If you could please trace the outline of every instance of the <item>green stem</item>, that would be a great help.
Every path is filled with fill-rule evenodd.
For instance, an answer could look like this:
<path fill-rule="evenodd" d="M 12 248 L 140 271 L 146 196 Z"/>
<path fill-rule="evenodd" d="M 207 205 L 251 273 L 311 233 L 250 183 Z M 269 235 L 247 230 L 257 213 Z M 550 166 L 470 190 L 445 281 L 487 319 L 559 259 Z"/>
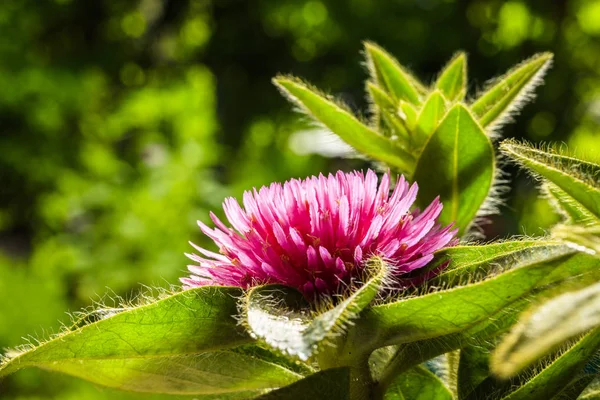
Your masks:
<path fill-rule="evenodd" d="M 385 393 L 388 388 L 393 382 L 398 375 L 417 365 L 426 360 L 427 355 L 424 356 L 417 345 L 413 344 L 407 344 L 399 347 L 395 354 L 382 371 L 374 390 L 374 399 L 383 399 Z"/>
<path fill-rule="evenodd" d="M 371 400 L 373 396 L 374 383 L 371 377 L 370 370 L 367 362 L 365 362 L 355 366 L 351 366 L 350 375 L 350 400 Z"/>
<path fill-rule="evenodd" d="M 372 378 L 368 362 L 368 354 L 360 355 L 354 354 L 340 354 L 338 348 L 334 347 L 323 348 L 317 355 L 316 359 L 321 370 L 339 367 L 350 367 L 350 400 L 369 400 L 373 399 L 373 390 L 375 385 Z"/>

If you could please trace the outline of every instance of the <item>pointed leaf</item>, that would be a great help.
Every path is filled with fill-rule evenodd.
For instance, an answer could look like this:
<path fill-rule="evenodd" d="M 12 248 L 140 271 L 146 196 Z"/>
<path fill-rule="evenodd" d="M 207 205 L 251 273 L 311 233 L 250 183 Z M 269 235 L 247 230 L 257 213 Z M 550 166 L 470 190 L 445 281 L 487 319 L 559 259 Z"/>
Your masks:
<path fill-rule="evenodd" d="M 400 105 L 399 108 L 398 113 L 400 117 L 404 122 L 407 128 L 412 133 L 416 128 L 417 121 L 418 115 L 417 109 L 411 104 L 405 101 L 400 101 Z"/>
<path fill-rule="evenodd" d="M 595 327 L 600 326 L 600 284 L 596 284 L 580 291 L 564 294 L 549 301 L 527 314 L 497 348 L 494 354 L 494 372 L 500 376 L 512 376 L 527 366 L 561 345 L 567 340 L 579 335 Z M 600 261 L 596 261 L 596 267 L 600 267 Z"/>
<path fill-rule="evenodd" d="M 387 110 L 393 112 L 397 109 L 397 105 L 394 101 L 385 91 L 375 84 L 371 82 L 367 82 L 367 88 L 370 96 L 373 102 L 379 109 L 383 110 Z"/>
<path fill-rule="evenodd" d="M 458 398 L 458 378 L 461 350 L 453 350 L 433 360 L 441 359 L 445 361 L 444 365 L 446 369 L 445 375 L 440 376 L 442 380 L 449 389 L 455 398 Z"/>
<path fill-rule="evenodd" d="M 389 357 L 388 365 L 378 368 L 382 371 L 374 377 L 385 387 L 399 374 L 425 361 L 445 353 L 469 346 L 486 346 L 495 342 L 494 338 L 509 329 L 516 321 L 519 313 L 527 308 L 530 304 L 532 296 L 528 296 L 513 302 L 502 311 L 489 318 L 482 320 L 466 330 L 434 338 L 396 346 L 397 350 L 394 356 Z M 536 291 L 536 296 L 546 296 L 556 290 L 552 285 L 565 280 L 570 276 L 575 276 L 597 270 L 597 266 L 590 265 L 576 256 L 558 267 L 541 285 Z M 471 398 L 476 399 L 484 398 L 490 391 L 483 391 L 479 397 L 467 396 Z"/>
<path fill-rule="evenodd" d="M 278 400 L 282 399 L 293 400 L 314 400 L 319 399 L 342 400 L 350 400 L 350 394 L 349 390 L 350 384 L 350 372 L 349 368 L 336 368 L 318 372 L 303 379 L 291 385 L 271 392 L 257 398 L 256 400 Z"/>
<path fill-rule="evenodd" d="M 546 182 L 543 187 L 556 211 L 563 215 L 569 223 L 576 224 L 582 224 L 587 225 L 600 224 L 600 219 L 592 213 L 572 197 L 557 186 L 549 182 Z"/>
<path fill-rule="evenodd" d="M 398 376 L 386 392 L 384 400 L 427 400 L 431 399 L 440 400 L 452 400 L 453 397 L 450 391 L 437 376 L 422 366 L 418 366 Z"/>
<path fill-rule="evenodd" d="M 25 367 L 33 366 L 69 374 L 103 385 L 133 391 L 190 394 L 227 393 L 245 392 L 249 390 L 269 389 L 291 383 L 301 376 L 257 354 L 241 351 L 238 346 L 252 341 L 233 316 L 237 314 L 237 298 L 241 297 L 243 291 L 239 288 L 219 287 L 203 287 L 182 292 L 143 306 L 126 309 L 103 309 L 83 317 L 87 321 L 96 318 L 96 322 L 75 324 L 73 328 L 42 344 L 5 361 L 0 370 L 0 377 Z"/>
<path fill-rule="evenodd" d="M 395 112 L 396 106 L 394 101 L 383 89 L 371 82 L 367 82 L 367 91 L 369 95 L 368 98 L 370 101 L 371 125 L 378 128 L 381 133 L 388 137 L 392 135 L 392 131 L 397 130 L 394 126 L 394 121 L 389 120 L 389 116 Z M 408 136 L 407 134 L 403 136 Z"/>
<path fill-rule="evenodd" d="M 427 142 L 438 126 L 445 114 L 446 110 L 446 101 L 440 91 L 436 90 L 430 94 L 422 108 L 417 118 L 413 147 L 420 150 Z"/>
<path fill-rule="evenodd" d="M 598 377 L 592 381 L 581 394 L 577 399 L 580 400 L 596 400 L 600 399 L 600 377 Z"/>
<path fill-rule="evenodd" d="M 365 48 L 368 66 L 375 81 L 378 84 L 386 91 L 392 95 L 396 101 L 405 100 L 415 105 L 421 104 L 420 94 L 426 92 L 417 79 L 413 77 L 400 65 L 396 59 L 380 47 L 372 43 L 365 43 Z"/>
<path fill-rule="evenodd" d="M 466 346 L 487 343 L 514 324 L 517 318 L 515 314 L 526 308 L 529 303 L 528 299 L 521 299 L 510 304 L 510 313 L 499 312 L 494 317 L 482 320 L 466 330 L 430 339 L 394 346 L 397 350 L 386 366 L 380 367 L 381 371 L 374 377 L 386 387 L 398 374 L 426 361 L 445 353 L 451 352 Z"/>
<path fill-rule="evenodd" d="M 397 111 L 398 108 L 393 101 L 384 91 L 374 84 L 368 81 L 367 86 L 375 107 L 373 111 L 376 122 L 379 118 L 385 122 L 384 126 L 396 136 L 399 144 L 404 150 L 409 149 L 410 135 L 406 121 L 401 118 Z"/>
<path fill-rule="evenodd" d="M 51 369 L 62 361 L 75 361 L 79 360 L 153 356 L 198 353 L 206 351 L 228 348 L 247 343 L 251 340 L 233 317 L 237 312 L 236 297 L 240 297 L 242 293 L 240 288 L 218 287 L 204 287 L 182 292 L 150 304 L 123 311 L 104 309 L 100 320 L 66 332 L 32 349 L 17 355 L 4 362 L 0 371 L 0 375 L 5 375 L 19 369 L 30 366 L 36 366 Z M 161 340 L 166 336 L 169 340 Z"/>
<path fill-rule="evenodd" d="M 595 164 L 545 151 L 511 141 L 504 141 L 501 145 L 502 151 L 538 176 L 547 180 L 569 195 L 595 217 L 600 219 L 600 165 Z"/>
<path fill-rule="evenodd" d="M 381 112 L 383 119 L 387 125 L 391 130 L 395 136 L 395 137 L 392 139 L 396 141 L 397 145 L 406 151 L 411 148 L 411 136 L 407 129 L 406 124 L 402 121 L 400 117 L 386 110 L 382 110 Z"/>
<path fill-rule="evenodd" d="M 406 123 L 397 113 L 397 107 L 394 102 L 384 91 L 374 84 L 368 81 L 367 86 L 375 107 L 373 111 L 376 120 L 381 119 L 385 122 L 384 126 L 390 131 L 397 136 L 400 146 L 406 150 L 408 147 L 410 134 L 407 129 Z"/>
<path fill-rule="evenodd" d="M 266 390 L 288 385 L 302 378 L 302 376 L 283 367 L 264 360 L 258 357 L 232 351 L 218 351 L 194 355 L 160 356 L 149 358 L 135 358 L 131 357 L 103 359 L 75 360 L 62 361 L 51 369 L 103 385 L 128 391 L 185 395 L 208 394 L 230 394 L 243 393 L 254 390 L 256 395 Z"/>
<path fill-rule="evenodd" d="M 463 100 L 466 93 L 467 77 L 467 69 L 466 54 L 462 52 L 458 52 L 444 68 L 440 74 L 434 86 L 441 91 L 447 99 L 451 101 L 451 102 Z"/>
<path fill-rule="evenodd" d="M 472 281 L 479 276 L 484 276 L 501 266 L 509 266 L 518 264 L 519 260 L 535 257 L 536 255 L 551 252 L 558 246 L 562 245 L 558 240 L 514 240 L 482 245 L 461 245 L 442 249 L 436 253 L 437 263 L 432 264 L 434 268 L 443 263 L 448 263 L 446 267 L 436 276 L 428 282 L 433 286 L 450 287 L 465 284 L 465 280 Z"/>
<path fill-rule="evenodd" d="M 306 361 L 323 342 L 338 335 L 352 319 L 372 301 L 377 294 L 387 274 L 387 269 L 384 262 L 379 258 L 375 257 L 370 260 L 371 276 L 367 282 L 355 290 L 347 297 L 333 308 L 316 315 L 311 310 L 300 294 L 292 289 L 277 285 L 268 285 L 252 289 L 249 293 L 244 307 L 245 319 L 249 329 L 254 336 L 263 340 L 272 347 Z"/>
<path fill-rule="evenodd" d="M 600 348 L 600 329 L 594 329 L 560 356 L 556 360 L 527 382 L 509 395 L 503 398 L 507 400 L 546 400 L 557 394 L 577 376 L 583 369 L 588 361 Z"/>
<path fill-rule="evenodd" d="M 414 176 L 416 182 L 427 182 L 420 186 L 420 204 L 426 205 L 439 196 L 444 207 L 438 221 L 443 225 L 454 223 L 459 230 L 460 235 L 464 235 L 472 223 L 478 211 L 489 194 L 495 173 L 494 154 L 491 143 L 485 134 L 466 108 L 461 104 L 457 104 L 449 111 L 427 143 L 418 161 Z"/>
<path fill-rule="evenodd" d="M 403 171 L 410 171 L 414 162 L 414 157 L 402 149 L 389 139 L 376 132 L 362 123 L 354 116 L 334 102 L 312 90 L 304 84 L 293 79 L 287 78 L 277 78 L 273 81 L 287 97 L 294 103 L 298 105 L 326 127 L 360 152 L 372 158 L 386 163 Z"/>
<path fill-rule="evenodd" d="M 566 242 L 571 243 L 580 248 L 580 250 L 585 251 L 598 257 L 600 257 L 600 225 L 596 224 L 596 225 L 583 226 L 577 225 L 559 224 L 552 228 L 552 232 L 553 236 Z"/>
<path fill-rule="evenodd" d="M 526 257 L 516 260 L 514 264 L 506 267 L 510 269 L 481 281 L 464 286 L 435 292 L 390 303 L 373 306 L 363 311 L 360 319 L 355 321 L 355 328 L 364 330 L 363 337 L 370 337 L 374 348 L 433 338 L 465 330 L 480 321 L 491 317 L 508 305 L 529 293 L 541 284 L 550 284 L 550 278 L 559 281 L 566 278 L 559 271 L 572 272 L 572 268 L 583 268 L 579 255 L 566 246 L 557 246 L 551 249 L 542 248 Z"/>
<path fill-rule="evenodd" d="M 545 73 L 551 64 L 553 55 L 550 53 L 541 53 L 527 60 L 520 64 L 503 76 L 497 79 L 495 84 L 485 91 L 470 107 L 472 111 L 483 127 L 489 127 L 493 129 L 498 126 L 509 120 L 511 115 L 518 111 L 521 106 L 528 100 L 532 98 L 534 89 L 542 83 L 542 79 Z"/>

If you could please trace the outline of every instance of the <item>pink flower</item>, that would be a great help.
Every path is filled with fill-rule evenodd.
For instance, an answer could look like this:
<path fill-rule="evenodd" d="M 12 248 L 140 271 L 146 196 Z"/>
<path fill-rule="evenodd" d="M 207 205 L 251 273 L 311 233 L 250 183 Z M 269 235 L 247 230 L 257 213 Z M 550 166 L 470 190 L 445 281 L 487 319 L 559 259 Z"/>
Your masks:
<path fill-rule="evenodd" d="M 424 266 L 432 260 L 434 251 L 455 243 L 454 237 L 457 231 L 449 226 L 442 228 L 435 222 L 443 207 L 437 198 L 422 212 L 409 210 L 416 198 L 418 187 L 416 183 L 409 185 L 401 175 L 393 192 L 389 195 L 390 173 L 384 174 L 378 188 L 376 174 L 369 169 L 365 175 L 361 172 L 344 173 L 340 171 L 335 175 L 312 177 L 303 180 L 293 179 L 282 184 L 276 183 L 243 194 L 243 209 L 233 197 L 224 200 L 224 210 L 228 220 L 235 230 L 225 225 L 211 212 L 210 216 L 217 228 L 213 229 L 198 221 L 201 231 L 218 245 L 220 254 L 193 245 L 201 255 L 185 254 L 199 265 L 188 266 L 192 274 L 189 278 L 181 278 L 185 288 L 209 285 L 218 285 L 246 287 L 266 283 L 276 283 L 294 287 L 310 298 L 317 294 L 329 294 L 339 292 L 354 279 L 358 279 L 365 262 L 370 256 L 379 255 L 393 266 L 392 278 L 399 281 L 404 274 Z"/>

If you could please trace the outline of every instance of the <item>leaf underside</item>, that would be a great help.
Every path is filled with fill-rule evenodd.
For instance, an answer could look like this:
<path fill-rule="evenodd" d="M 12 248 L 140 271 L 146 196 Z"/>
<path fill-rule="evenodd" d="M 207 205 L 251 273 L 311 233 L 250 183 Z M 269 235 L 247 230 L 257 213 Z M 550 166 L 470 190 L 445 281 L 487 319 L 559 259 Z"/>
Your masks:
<path fill-rule="evenodd" d="M 249 391 L 258 394 L 270 389 L 292 383 L 303 376 L 277 363 L 277 357 L 267 357 L 264 351 L 251 351 L 239 347 L 252 341 L 233 316 L 237 314 L 237 299 L 242 296 L 241 288 L 223 287 L 202 287 L 178 293 L 149 304 L 113 313 L 109 310 L 102 311 L 100 320 L 87 324 L 76 324 L 73 329 L 30 350 L 24 352 L 6 361 L 0 370 L 0 376 L 9 374 L 19 369 L 32 366 L 68 374 L 102 385 L 133 391 L 178 394 L 229 394 L 235 398 L 236 393 L 247 396 Z"/>

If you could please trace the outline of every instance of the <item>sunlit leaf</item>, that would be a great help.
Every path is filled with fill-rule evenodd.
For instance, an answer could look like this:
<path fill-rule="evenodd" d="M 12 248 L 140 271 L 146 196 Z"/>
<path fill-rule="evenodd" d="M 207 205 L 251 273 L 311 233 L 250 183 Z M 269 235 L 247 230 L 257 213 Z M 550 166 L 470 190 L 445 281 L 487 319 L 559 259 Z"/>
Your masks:
<path fill-rule="evenodd" d="M 502 399 L 511 400 L 546 400 L 557 394 L 579 374 L 592 356 L 597 352 L 600 347 L 600 329 L 594 329 L 566 351 L 548 366 L 514 391 Z"/>
<path fill-rule="evenodd" d="M 421 102 L 421 94 L 427 91 L 421 84 L 400 65 L 396 59 L 380 47 L 372 43 L 368 42 L 364 44 L 368 65 L 375 82 L 394 97 L 395 101 L 404 100 L 418 106 Z"/>
<path fill-rule="evenodd" d="M 600 225 L 596 224 L 597 225 L 584 226 L 568 224 L 560 224 L 552 227 L 552 232 L 553 236 L 566 242 L 573 244 L 582 250 L 600 257 Z"/>
<path fill-rule="evenodd" d="M 551 64 L 552 58 L 552 53 L 541 53 L 523 62 L 508 72 L 503 76 L 496 79 L 496 83 L 479 96 L 470 107 L 480 124 L 484 127 L 488 127 L 492 129 L 508 121 L 511 115 L 518 111 L 533 95 L 534 89 L 542 83 L 543 76 Z"/>
<path fill-rule="evenodd" d="M 600 399 L 600 377 L 596 377 L 585 389 L 577 399 L 580 400 L 596 400 Z"/>
<path fill-rule="evenodd" d="M 369 95 L 371 118 L 371 122 L 372 126 L 377 127 L 384 135 L 389 136 L 391 135 L 391 131 L 395 131 L 398 127 L 394 127 L 394 121 L 389 120 L 389 116 L 393 114 L 397 106 L 394 101 L 385 91 L 375 84 L 371 82 L 367 82 L 367 90 Z"/>
<path fill-rule="evenodd" d="M 440 74 L 435 84 L 435 88 L 440 90 L 449 101 L 458 101 L 463 100 L 466 93 L 467 77 L 467 69 L 466 54 L 462 52 L 458 52 L 444 68 Z"/>
<path fill-rule="evenodd" d="M 480 276 L 484 276 L 495 270 L 502 270 L 503 266 L 517 265 L 522 259 L 530 259 L 546 252 L 552 252 L 558 246 L 562 246 L 558 240 L 512 240 L 482 245 L 460 245 L 442 249 L 436 253 L 438 263 L 447 263 L 444 269 L 436 276 L 429 281 L 429 285 L 448 287 L 464 284 Z"/>
<path fill-rule="evenodd" d="M 237 300 L 242 294 L 241 289 L 224 287 L 203 287 L 182 292 L 152 303 L 134 308 L 113 310 L 107 309 L 96 311 L 98 322 L 75 324 L 73 328 L 57 337 L 6 361 L 2 366 L 0 375 L 5 375 L 25 367 L 33 366 L 69 374 L 103 385 L 133 391 L 198 394 L 241 392 L 249 390 L 268 389 L 288 384 L 300 378 L 298 374 L 278 365 L 256 353 L 241 350 L 239 346 L 252 341 L 233 316 L 237 313 Z M 257 373 L 249 373 L 253 368 Z"/>
<path fill-rule="evenodd" d="M 406 122 L 398 115 L 397 111 L 398 107 L 390 97 L 378 86 L 368 81 L 367 87 L 373 101 L 374 108 L 372 111 L 376 120 L 380 120 L 384 122 L 389 131 L 396 135 L 401 145 L 404 149 L 408 149 L 410 137 Z M 386 130 L 384 127 L 384 133 Z"/>
<path fill-rule="evenodd" d="M 567 222 L 574 224 L 592 225 L 596 224 L 600 224 L 600 219 L 572 197 L 557 186 L 549 182 L 545 182 L 544 187 L 550 201 L 554 206 L 557 211 L 565 217 Z"/>
<path fill-rule="evenodd" d="M 440 91 L 436 90 L 430 94 L 422 108 L 417 118 L 415 133 L 412 145 L 417 149 L 421 149 L 436 129 L 444 116 L 446 111 L 446 101 Z"/>
<path fill-rule="evenodd" d="M 304 84 L 294 79 L 280 77 L 275 79 L 275 83 L 290 100 L 298 105 L 315 119 L 344 140 L 358 151 L 377 160 L 384 162 L 403 171 L 411 171 L 414 157 L 402 149 L 392 141 L 363 124 L 354 116 L 333 101 L 317 93 Z"/>
<path fill-rule="evenodd" d="M 533 290 L 538 285 L 549 281 L 552 272 L 560 266 L 563 270 L 569 268 L 575 263 L 578 268 L 581 260 L 574 251 L 565 246 L 556 246 L 551 249 L 542 248 L 505 267 L 510 268 L 506 272 L 495 274 L 491 277 L 469 285 L 435 292 L 421 296 L 404 299 L 395 302 L 374 306 L 363 311 L 360 319 L 355 322 L 365 330 L 365 337 L 370 336 L 375 347 L 411 342 L 446 335 L 466 329 L 480 321 L 489 317 Z M 565 277 L 555 275 L 554 279 L 560 280 Z"/>
<path fill-rule="evenodd" d="M 257 400 L 278 400 L 282 399 L 291 400 L 314 400 L 319 399 L 342 400 L 350 400 L 350 372 L 349 368 L 335 368 L 318 372 L 286 387 L 271 392 L 257 398 Z"/>
<path fill-rule="evenodd" d="M 545 151 L 511 141 L 504 141 L 501 145 L 502 151 L 538 176 L 547 180 L 569 195 L 589 213 L 593 214 L 596 218 L 600 218 L 600 166 L 595 164 L 550 152 Z"/>
<path fill-rule="evenodd" d="M 600 325 L 600 284 L 596 284 L 579 291 L 565 294 L 552 299 L 525 315 L 515 329 L 504 339 L 495 352 L 494 361 L 494 372 L 500 376 L 511 376 L 517 373 L 527 366 L 561 345 L 567 340 L 572 338 Z M 600 260 L 595 266 L 600 268 Z"/>
<path fill-rule="evenodd" d="M 299 358 L 305 360 L 312 356 L 322 342 L 333 338 L 342 331 L 349 322 L 362 310 L 369 305 L 378 292 L 387 272 L 385 263 L 380 258 L 371 258 L 369 268 L 371 272 L 369 280 L 352 292 L 342 301 L 334 307 L 318 314 L 314 313 L 305 301 L 300 293 L 292 289 L 278 285 L 268 285 L 254 288 L 249 292 L 244 308 L 244 317 L 250 331 L 255 337 L 263 340 L 272 347 Z"/>
<path fill-rule="evenodd" d="M 130 391 L 175 394 L 212 394 L 243 393 L 254 390 L 257 395 L 266 390 L 288 385 L 302 378 L 302 376 L 283 367 L 264 360 L 259 357 L 233 351 L 216 351 L 193 355 L 161 356 L 147 358 L 121 357 L 116 356 L 109 359 L 94 359 L 62 361 L 52 366 L 52 370 L 75 376 L 102 385 Z"/>
<path fill-rule="evenodd" d="M 494 177 L 495 162 L 493 149 L 491 143 L 479 125 L 473 118 L 463 104 L 456 104 L 447 114 L 429 140 L 418 161 L 414 176 L 415 180 L 427 184 L 421 184 L 419 194 L 420 204 L 427 204 L 439 195 L 444 207 L 439 219 L 440 223 L 444 225 L 454 223 L 459 229 L 459 234 L 463 235 L 472 223 L 478 211 L 487 197 L 491 188 Z"/>
<path fill-rule="evenodd" d="M 512 326 L 518 317 L 515 313 L 526 308 L 529 303 L 528 299 L 521 299 L 509 305 L 510 312 L 499 312 L 491 318 L 484 319 L 465 330 L 437 337 L 390 347 L 397 349 L 394 355 L 388 358 L 387 366 L 380 366 L 380 372 L 376 377 L 379 382 L 391 383 L 397 374 L 406 371 L 416 365 L 446 353 L 451 352 L 466 346 L 487 343 L 492 339 Z"/>
<path fill-rule="evenodd" d="M 367 87 L 368 91 L 373 102 L 379 109 L 393 112 L 397 109 L 398 105 L 394 101 L 385 91 L 375 84 L 371 82 L 367 82 Z"/>
<path fill-rule="evenodd" d="M 400 101 L 400 105 L 398 111 L 398 113 L 406 125 L 408 130 L 412 133 L 416 128 L 418 113 L 417 109 L 411 104 L 405 101 Z"/>
<path fill-rule="evenodd" d="M 398 146 L 407 151 L 411 148 L 411 135 L 408 131 L 405 123 L 401 119 L 398 115 L 392 113 L 386 110 L 382 110 L 381 113 L 383 119 L 387 125 L 396 136 L 393 140 L 396 140 Z"/>
<path fill-rule="evenodd" d="M 452 400 L 453 397 L 450 391 L 437 376 L 422 366 L 418 366 L 407 371 L 399 375 L 385 393 L 384 400 L 428 400 L 432 399 L 439 400 Z"/>

